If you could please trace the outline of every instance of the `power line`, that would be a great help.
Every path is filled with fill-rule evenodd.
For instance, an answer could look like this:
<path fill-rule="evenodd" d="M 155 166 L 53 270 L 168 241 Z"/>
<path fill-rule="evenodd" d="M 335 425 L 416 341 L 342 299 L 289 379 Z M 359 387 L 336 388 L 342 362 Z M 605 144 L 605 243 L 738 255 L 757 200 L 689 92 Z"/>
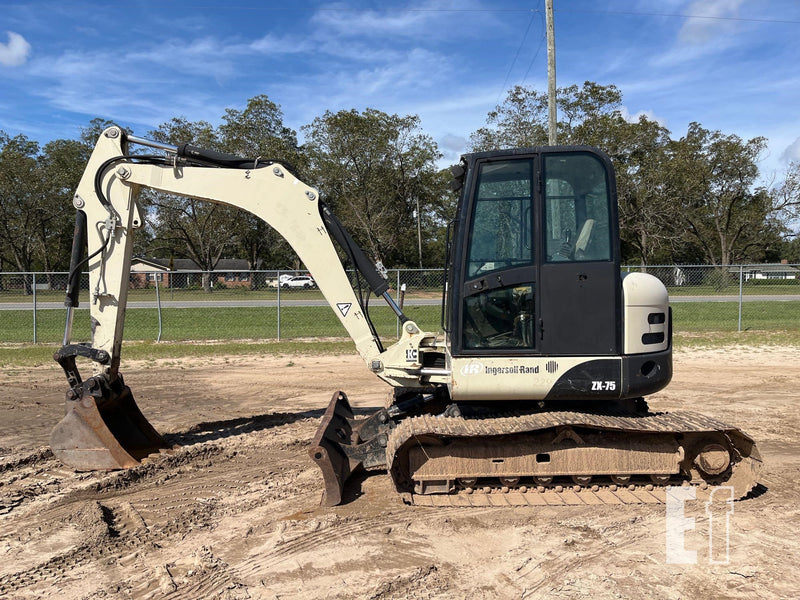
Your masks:
<path fill-rule="evenodd" d="M 773 19 L 759 18 L 729 17 L 721 16 L 699 15 L 676 13 L 643 12 L 629 11 L 597 10 L 559 9 L 554 12 L 565 12 L 595 14 L 603 14 L 633 16 L 652 16 L 678 18 L 687 18 L 713 20 L 749 22 L 791 24 L 800 24 L 800 20 Z"/>
<path fill-rule="evenodd" d="M 539 14 L 542 28 L 542 35 L 540 39 L 539 44 L 533 56 L 530 61 L 523 77 L 520 84 L 524 86 L 530 72 L 536 59 L 537 58 L 546 39 L 546 33 L 544 19 L 542 10 L 535 11 Z M 541 3 L 544 0 L 540 0 Z"/>
<path fill-rule="evenodd" d="M 197 4 L 192 9 L 214 9 L 259 11 L 270 12 L 327 12 L 416 13 L 519 13 L 544 12 L 544 9 L 464 8 L 385 8 L 378 9 L 366 8 L 332 7 L 295 7 L 233 6 L 226 4 Z M 800 20 L 784 19 L 754 18 L 676 13 L 579 9 L 562 9 L 554 9 L 554 12 L 567 12 L 579 14 L 601 14 L 631 16 L 645 16 L 693 19 L 763 23 L 792 24 L 800 24 Z"/>
<path fill-rule="evenodd" d="M 531 11 L 531 16 L 524 34 L 513 60 L 509 68 L 500 90 L 496 103 L 499 104 L 500 98 L 505 90 L 509 78 L 527 38 L 529 32 L 534 19 L 534 11 Z"/>

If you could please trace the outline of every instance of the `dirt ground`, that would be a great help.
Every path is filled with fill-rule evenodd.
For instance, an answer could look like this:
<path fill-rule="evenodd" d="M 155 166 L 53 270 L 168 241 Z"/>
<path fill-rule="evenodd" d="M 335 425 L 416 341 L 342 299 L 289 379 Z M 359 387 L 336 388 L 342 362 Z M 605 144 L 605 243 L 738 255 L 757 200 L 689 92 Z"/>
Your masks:
<path fill-rule="evenodd" d="M 56 367 L 47 365 L 32 371 L 6 369 L 0 375 L 0 597 L 9 599 L 186 598 L 262 599 L 495 598 L 799 598 L 800 512 L 796 488 L 800 464 L 799 348 L 755 348 L 677 352 L 673 384 L 650 399 L 651 410 L 695 410 L 738 426 L 757 440 L 765 465 L 756 494 L 731 506 L 727 564 L 717 544 L 709 556 L 709 518 L 700 502 L 686 502 L 685 517 L 694 519 L 694 529 L 685 530 L 683 548 L 696 552 L 696 565 L 667 562 L 665 505 L 434 509 L 403 505 L 384 473 L 362 478 L 342 507 L 319 508 L 321 477 L 306 453 L 330 394 L 345 389 L 356 407 L 381 407 L 387 390 L 355 356 L 288 356 L 149 361 L 125 365 L 123 372 L 143 412 L 178 450 L 126 472 L 76 474 L 61 466 L 46 447 L 50 429 L 60 419 L 66 382 Z"/>

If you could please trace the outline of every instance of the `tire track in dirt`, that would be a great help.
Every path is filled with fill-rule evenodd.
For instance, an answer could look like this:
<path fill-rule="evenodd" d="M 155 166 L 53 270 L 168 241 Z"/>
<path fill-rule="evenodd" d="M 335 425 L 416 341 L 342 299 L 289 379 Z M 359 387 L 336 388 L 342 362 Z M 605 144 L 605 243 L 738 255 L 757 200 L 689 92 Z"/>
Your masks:
<path fill-rule="evenodd" d="M 27 458 L 5 462 L 5 470 L 1 471 L 5 488 L 36 473 L 58 472 L 52 490 L 45 494 L 38 494 L 40 483 L 28 484 L 24 491 L 18 484 L 16 493 L 28 500 L 27 507 L 17 503 L 8 510 L 15 519 L 6 518 L 0 529 L 0 541 L 16 539 L 8 546 L 16 548 L 34 530 L 37 541 L 76 524 L 89 541 L 77 542 L 66 551 L 47 557 L 45 561 L 0 577 L 0 596 L 33 585 L 56 585 L 67 573 L 99 560 L 119 563 L 138 549 L 179 539 L 195 529 L 211 527 L 224 516 L 243 513 L 256 506 L 286 497 L 301 470 L 305 443 L 297 443 L 295 419 L 274 418 L 239 419 L 223 436 L 209 427 L 197 426 L 181 436 L 187 441 L 204 440 L 150 460 L 138 467 L 108 474 L 78 474 L 67 472 L 46 452 L 31 453 Z M 53 523 L 50 529 L 41 530 L 41 523 Z M 221 584 L 230 585 L 230 578 L 222 578 Z M 86 518 L 87 505 L 94 507 Z"/>
<path fill-rule="evenodd" d="M 366 478 L 344 507 L 318 508 L 320 475 L 305 453 L 331 380 L 351 378 L 350 389 L 369 390 L 367 377 L 355 378 L 364 365 L 341 357 L 262 359 L 230 372 L 224 357 L 170 371 L 184 377 L 152 382 L 153 365 L 141 367 L 139 393 L 154 424 L 182 449 L 125 473 L 76 474 L 63 469 L 46 449 L 34 450 L 46 441 L 36 420 L 42 390 L 29 391 L 13 400 L 37 407 L 35 411 L 9 410 L 2 446 L 10 456 L 0 459 L 0 500 L 6 511 L 0 518 L 0 597 L 16 600 L 59 598 L 64 600 L 222 598 L 374 600 L 388 598 L 579 598 L 690 597 L 706 600 L 721 597 L 796 597 L 791 573 L 800 556 L 800 546 L 786 531 L 796 530 L 800 517 L 794 496 L 799 449 L 795 386 L 787 366 L 797 362 L 797 349 L 790 353 L 742 354 L 738 364 L 729 364 L 730 352 L 714 352 L 694 363 L 697 353 L 678 354 L 674 382 L 652 402 L 660 410 L 694 410 L 699 403 L 713 416 L 742 427 L 757 438 L 765 459 L 763 482 L 769 490 L 736 506 L 731 519 L 732 566 L 713 569 L 703 562 L 708 524 L 700 505 L 687 509 L 697 520 L 698 530 L 687 536 L 687 547 L 701 551 L 697 568 L 665 566 L 663 508 L 624 507 L 614 510 L 573 507 L 525 509 L 462 508 L 434 509 L 401 505 L 386 475 Z M 299 387 L 303 394 L 282 400 L 271 391 Z M 249 417 L 267 407 L 289 412 Z M 271 365 L 269 391 L 263 385 L 264 365 Z"/>
<path fill-rule="evenodd" d="M 374 570 L 377 564 L 383 564 L 386 571 L 399 573 L 386 580 L 375 583 L 371 577 L 367 579 L 375 590 L 369 593 L 369 588 L 335 592 L 335 598 L 377 598 L 381 597 L 400 598 L 428 598 L 433 590 L 443 591 L 451 588 L 442 572 L 445 566 L 434 564 L 439 560 L 434 547 L 409 541 L 409 527 L 428 515 L 435 519 L 458 520 L 466 515 L 479 519 L 493 509 L 467 507 L 447 508 L 436 513 L 397 503 L 395 507 L 367 516 L 352 516 L 340 517 L 337 513 L 323 512 L 309 522 L 310 531 L 302 532 L 287 540 L 280 521 L 273 532 L 274 546 L 269 550 L 252 554 L 236 564 L 233 569 L 240 581 L 268 581 L 275 578 L 284 579 L 287 571 L 278 568 L 292 561 L 311 580 L 327 578 L 332 570 L 338 573 L 343 563 L 342 578 L 347 573 L 357 573 L 361 570 Z M 367 551 L 368 557 L 348 556 L 345 563 L 338 562 L 325 566 L 309 566 L 321 555 L 335 553 L 335 547 L 343 552 L 352 545 L 354 549 L 375 548 Z M 426 591 L 420 591 L 419 584 L 424 580 L 430 583 Z M 376 563 L 385 552 L 389 561 Z M 269 539 L 259 550 L 270 544 Z M 398 530 L 399 536 L 393 537 Z"/>
<path fill-rule="evenodd" d="M 174 453 L 145 460 L 142 465 L 126 470 L 107 473 L 77 473 L 64 467 L 47 448 L 9 458 L 0 463 L 0 512 L 4 501 L 17 507 L 27 500 L 42 500 L 49 493 L 61 492 L 65 503 L 81 498 L 88 490 L 93 494 L 111 490 L 116 492 L 165 471 L 199 459 L 201 454 L 211 455 L 224 452 L 226 444 L 214 442 L 255 433 L 270 428 L 280 427 L 308 417 L 297 413 L 279 413 L 275 414 L 198 424 L 183 433 L 168 435 L 164 437 L 173 444 L 177 443 L 181 446 Z"/>
<path fill-rule="evenodd" d="M 588 541 L 581 534 L 587 534 L 585 529 L 580 531 L 579 539 L 567 538 L 561 542 L 564 546 L 573 550 L 573 556 L 564 556 L 564 552 L 554 553 L 549 557 L 542 558 L 528 568 L 521 570 L 513 582 L 521 588 L 520 598 L 531 598 L 540 597 L 543 592 L 548 596 L 557 593 L 552 589 L 544 589 L 548 585 L 555 586 L 561 583 L 572 574 L 580 573 L 583 566 L 600 560 L 612 553 L 619 555 L 642 542 L 639 534 L 628 535 L 622 542 L 612 542 L 593 529 L 588 531 L 590 539 Z M 586 590 L 587 594 L 591 594 L 592 590 Z M 573 530 L 575 526 L 568 526 Z M 639 521 L 634 517 L 634 522 Z"/>

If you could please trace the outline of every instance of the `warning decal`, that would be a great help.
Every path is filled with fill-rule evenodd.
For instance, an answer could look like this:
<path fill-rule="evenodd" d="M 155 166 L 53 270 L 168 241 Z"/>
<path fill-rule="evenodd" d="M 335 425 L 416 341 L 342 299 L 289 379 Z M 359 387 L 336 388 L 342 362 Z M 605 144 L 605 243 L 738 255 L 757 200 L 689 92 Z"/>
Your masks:
<path fill-rule="evenodd" d="M 348 313 L 352 305 L 352 303 L 337 303 L 337 307 L 341 313 L 343 317 L 347 316 Z"/>

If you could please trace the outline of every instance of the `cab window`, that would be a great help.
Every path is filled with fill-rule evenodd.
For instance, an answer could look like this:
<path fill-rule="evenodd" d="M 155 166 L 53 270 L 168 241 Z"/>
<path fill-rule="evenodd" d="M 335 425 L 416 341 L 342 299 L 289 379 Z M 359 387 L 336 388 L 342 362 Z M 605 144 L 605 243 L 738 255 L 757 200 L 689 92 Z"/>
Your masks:
<path fill-rule="evenodd" d="M 532 242 L 532 161 L 528 159 L 484 163 L 480 168 L 472 217 L 468 255 L 467 277 L 473 277 L 498 270 L 531 264 L 533 259 Z"/>
<path fill-rule="evenodd" d="M 611 236 L 608 185 L 605 167 L 597 157 L 586 153 L 565 154 L 544 155 L 543 167 L 544 181 L 543 187 L 546 261 L 551 262 L 574 261 L 611 261 Z"/>
<path fill-rule="evenodd" d="M 503 271 L 532 266 L 534 258 L 533 223 L 533 159 L 527 158 L 484 163 L 480 166 L 470 226 L 466 279 L 485 283 L 491 279 L 486 288 L 471 292 L 464 297 L 463 347 L 467 349 L 517 349 L 534 347 L 534 283 L 530 279 L 502 284 Z M 492 278 L 483 278 L 491 272 Z"/>

